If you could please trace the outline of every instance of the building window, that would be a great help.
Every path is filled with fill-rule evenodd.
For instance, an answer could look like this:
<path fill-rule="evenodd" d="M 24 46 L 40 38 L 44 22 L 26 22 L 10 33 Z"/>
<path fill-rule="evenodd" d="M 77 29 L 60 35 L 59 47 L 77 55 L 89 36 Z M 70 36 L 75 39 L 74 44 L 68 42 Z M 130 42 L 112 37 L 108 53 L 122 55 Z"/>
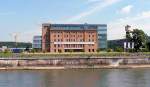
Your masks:
<path fill-rule="evenodd" d="M 79 46 L 82 47 L 82 45 Z"/>
<path fill-rule="evenodd" d="M 56 44 L 53 46 L 56 47 Z"/>
<path fill-rule="evenodd" d="M 56 52 L 56 49 L 54 49 L 54 52 Z"/>
<path fill-rule="evenodd" d="M 60 54 L 62 52 L 59 48 L 58 51 Z"/>
<path fill-rule="evenodd" d="M 82 39 L 80 39 L 80 42 L 82 42 Z"/>
<path fill-rule="evenodd" d="M 90 48 L 89 51 L 90 52 L 91 52 Z"/>
<path fill-rule="evenodd" d="M 94 52 L 94 49 L 91 50 Z"/>

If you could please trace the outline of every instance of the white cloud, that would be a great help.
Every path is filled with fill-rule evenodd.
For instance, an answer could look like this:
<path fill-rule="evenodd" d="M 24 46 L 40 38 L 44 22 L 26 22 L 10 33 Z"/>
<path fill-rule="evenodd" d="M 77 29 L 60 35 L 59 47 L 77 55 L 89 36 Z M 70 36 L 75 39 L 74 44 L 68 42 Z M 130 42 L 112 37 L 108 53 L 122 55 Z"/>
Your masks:
<path fill-rule="evenodd" d="M 132 26 L 132 28 L 136 28 L 143 29 L 149 36 L 150 34 L 150 19 L 149 21 L 150 17 L 150 11 L 146 11 L 142 12 L 132 17 L 127 17 L 114 20 L 107 25 L 109 25 L 108 30 L 108 39 L 117 39 L 124 38 L 125 34 L 124 26 L 128 24 Z"/>
<path fill-rule="evenodd" d="M 120 12 L 122 14 L 129 14 L 131 11 L 133 7 L 133 5 L 130 5 L 123 7 Z"/>
<path fill-rule="evenodd" d="M 65 22 L 69 23 L 72 22 L 70 23 L 74 22 L 73 23 L 78 21 L 82 19 L 95 13 L 107 7 L 120 1 L 122 0 L 99 0 L 100 1 L 98 2 L 97 3 L 93 5 L 91 9 L 80 13 L 70 18 L 68 18 L 70 19 Z M 95 0 L 93 1 L 99 1 L 97 0 Z"/>

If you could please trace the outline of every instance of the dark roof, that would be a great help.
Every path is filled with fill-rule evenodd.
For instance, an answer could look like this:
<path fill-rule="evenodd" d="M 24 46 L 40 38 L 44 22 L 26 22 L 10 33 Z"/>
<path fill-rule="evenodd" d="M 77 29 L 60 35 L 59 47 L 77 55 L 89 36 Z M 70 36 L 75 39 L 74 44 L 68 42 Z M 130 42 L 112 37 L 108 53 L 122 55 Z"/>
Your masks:
<path fill-rule="evenodd" d="M 107 27 L 107 24 L 85 24 L 87 23 L 83 24 L 55 24 L 45 23 L 41 25 L 46 26 L 56 26 L 61 27 L 70 26 L 71 27 L 76 26 L 74 27 L 79 26 L 79 27 L 86 26 L 102 26 Z"/>

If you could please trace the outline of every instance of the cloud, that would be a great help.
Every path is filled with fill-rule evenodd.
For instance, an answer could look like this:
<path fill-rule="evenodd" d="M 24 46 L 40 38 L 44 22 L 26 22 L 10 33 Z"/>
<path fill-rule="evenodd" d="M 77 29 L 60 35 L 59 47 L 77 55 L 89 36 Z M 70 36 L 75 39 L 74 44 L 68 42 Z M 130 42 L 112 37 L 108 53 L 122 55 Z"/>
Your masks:
<path fill-rule="evenodd" d="M 150 17 L 150 11 L 144 11 L 136 15 L 135 16 L 122 18 L 111 21 L 108 25 L 109 25 L 108 32 L 108 39 L 117 39 L 124 38 L 125 34 L 124 26 L 128 24 L 132 26 L 132 28 L 136 28 L 143 29 L 149 36 L 150 34 L 150 19 L 149 21 Z"/>
<path fill-rule="evenodd" d="M 98 2 L 92 6 L 93 7 L 89 10 L 87 10 L 76 15 L 70 18 L 68 18 L 70 19 L 65 22 L 69 23 L 76 22 L 82 19 L 95 13 L 107 7 L 120 1 L 122 0 L 99 0 L 100 1 Z M 95 2 L 93 1 L 98 1 L 98 0 L 89 0 L 91 1 Z"/>
<path fill-rule="evenodd" d="M 123 7 L 120 11 L 121 14 L 129 14 L 131 11 L 133 7 L 133 5 L 130 5 Z"/>

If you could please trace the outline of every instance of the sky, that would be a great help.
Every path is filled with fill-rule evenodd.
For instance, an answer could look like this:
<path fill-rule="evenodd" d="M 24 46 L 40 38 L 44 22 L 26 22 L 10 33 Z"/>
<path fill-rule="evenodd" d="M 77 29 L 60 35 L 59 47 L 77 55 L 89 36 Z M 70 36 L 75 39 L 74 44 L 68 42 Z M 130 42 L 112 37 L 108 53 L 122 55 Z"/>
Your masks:
<path fill-rule="evenodd" d="M 32 42 L 32 37 L 35 35 L 41 35 L 41 27 L 42 23 L 66 23 L 77 24 L 82 23 L 82 24 L 86 23 L 93 24 L 107 24 L 108 26 L 108 40 L 119 39 L 124 38 L 125 36 L 124 26 L 128 24 L 131 25 L 133 29 L 136 28 L 141 29 L 150 36 L 150 0 L 0 0 L 0 41 L 14 41 L 14 37 L 17 33 L 18 38 L 17 41 L 22 42 Z"/>

